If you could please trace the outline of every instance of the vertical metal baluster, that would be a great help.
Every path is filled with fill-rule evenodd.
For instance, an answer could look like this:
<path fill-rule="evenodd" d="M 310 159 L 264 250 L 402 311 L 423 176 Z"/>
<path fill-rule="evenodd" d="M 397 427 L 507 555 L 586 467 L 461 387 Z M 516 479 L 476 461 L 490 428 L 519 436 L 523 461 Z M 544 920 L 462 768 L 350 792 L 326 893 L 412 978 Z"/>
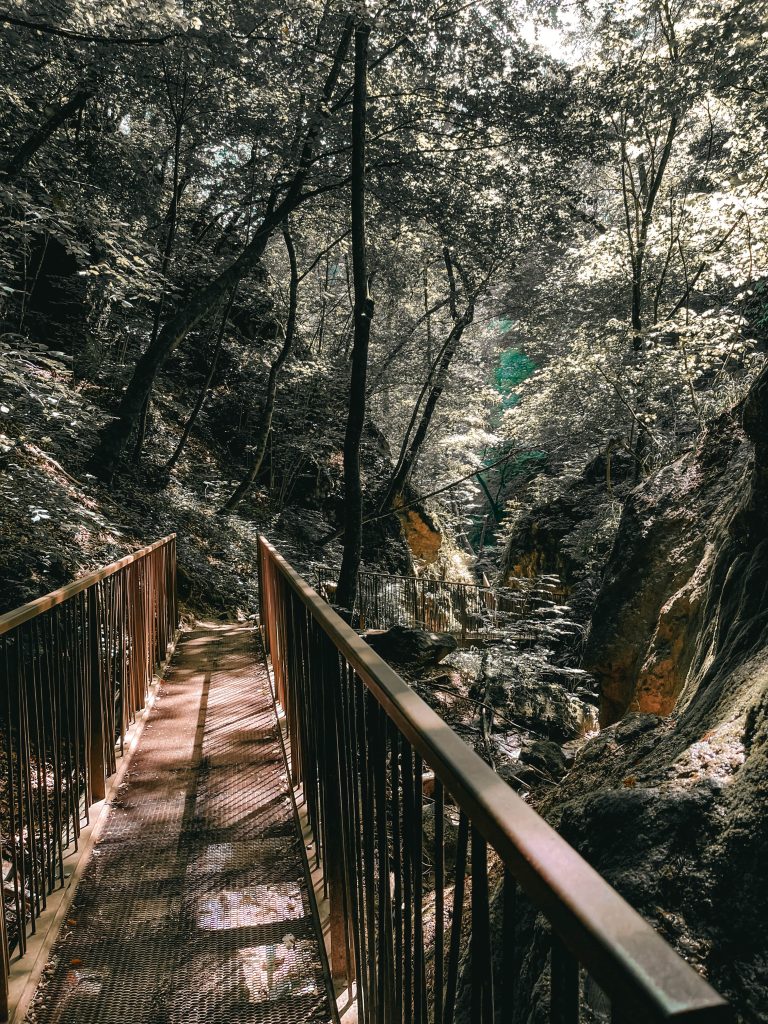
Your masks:
<path fill-rule="evenodd" d="M 67 774 L 68 804 L 71 810 L 72 834 L 70 840 L 78 849 L 81 824 L 80 817 L 80 797 L 81 781 L 86 794 L 90 783 L 85 776 L 85 768 L 81 774 L 81 764 L 86 765 L 86 736 L 85 709 L 82 696 L 87 685 L 87 631 L 84 593 L 80 593 L 72 602 L 71 631 L 67 636 L 70 664 L 70 684 L 66 692 L 67 706 L 65 765 Z"/>
<path fill-rule="evenodd" d="M 414 924 L 414 1024 L 426 1024 L 426 1009 L 427 1001 L 424 950 L 423 907 L 423 763 L 420 755 L 414 752 L 413 858 Z"/>
<path fill-rule="evenodd" d="M 57 844 L 56 815 L 57 793 L 55 765 L 55 703 L 52 691 L 52 671 L 51 662 L 53 642 L 50 625 L 54 610 L 39 615 L 38 622 L 39 637 L 42 660 L 40 675 L 40 700 L 44 749 L 43 766 L 46 842 L 45 861 L 47 880 L 47 895 L 53 892 L 55 885 L 56 848 Z M 53 799 L 48 796 L 48 768 L 49 762 L 53 779 Z"/>
<path fill-rule="evenodd" d="M 8 683 L 6 690 L 6 709 L 8 726 L 6 732 L 6 749 L 11 852 L 13 868 L 14 894 L 14 903 L 19 935 L 19 947 L 21 955 L 25 952 L 26 940 L 24 925 L 23 882 L 23 851 L 20 846 L 20 836 L 24 835 L 20 830 L 21 813 L 18 804 L 20 796 L 14 776 L 14 759 L 18 760 L 18 740 L 20 731 L 18 709 L 21 702 L 19 669 L 20 645 L 19 629 L 15 629 L 5 640 L 5 666 Z M 14 725 L 16 726 L 16 734 L 15 759 L 13 741 Z M 16 704 L 16 715 L 13 714 L 12 688 Z M 13 654 L 8 650 L 13 643 Z"/>
<path fill-rule="evenodd" d="M 22 704 L 24 744 L 22 758 L 22 769 L 24 777 L 24 785 L 29 865 L 27 876 L 30 893 L 31 933 L 36 934 L 36 919 L 41 910 L 40 897 L 40 882 L 36 814 L 32 768 L 33 759 L 30 726 L 30 672 L 32 676 L 31 688 L 34 692 L 34 648 L 30 622 L 22 626 L 22 633 L 26 634 L 26 642 L 24 648 L 28 654 L 22 661 L 22 674 L 24 698 Z"/>
<path fill-rule="evenodd" d="M 38 913 L 45 909 L 47 903 L 48 881 L 48 861 L 47 840 L 49 832 L 46 775 L 46 748 L 42 718 L 42 694 L 41 690 L 42 658 L 39 616 L 29 622 L 31 685 L 32 698 L 31 702 L 30 757 L 29 767 L 37 826 L 30 839 L 37 852 L 37 867 L 36 876 L 38 899 Z"/>
<path fill-rule="evenodd" d="M 360 949 L 358 967 L 358 997 L 362 1010 L 362 1020 L 369 1021 L 370 996 L 368 972 L 369 968 L 368 960 L 369 950 L 365 894 L 365 881 L 363 857 L 363 829 L 360 790 L 360 776 L 357 697 L 353 671 L 345 662 L 342 680 L 348 704 L 350 785 L 351 789 L 354 827 L 354 849 L 353 854 L 355 867 L 358 929 Z"/>
<path fill-rule="evenodd" d="M 504 873 L 502 903 L 501 947 L 498 963 L 500 975 L 497 986 L 500 996 L 502 1018 L 512 1016 L 515 1002 L 515 987 L 517 966 L 516 957 L 516 941 L 515 936 L 517 920 L 517 902 L 518 892 L 516 879 L 507 868 Z"/>
<path fill-rule="evenodd" d="M 387 719 L 381 707 L 372 700 L 372 754 L 375 791 L 378 865 L 378 911 L 377 932 L 379 940 L 379 969 L 378 1003 L 383 1024 L 392 1024 L 394 1012 L 393 932 L 390 881 L 389 832 L 388 824 L 386 788 L 387 784 Z"/>
<path fill-rule="evenodd" d="M 9 1016 L 9 985 L 10 955 L 5 902 L 4 897 L 0 902 L 0 1021 L 7 1021 Z M 2 833 L 0 833 L 0 843 L 2 840 Z M 10 679 L 7 679 L 7 684 L 10 685 Z M 0 879 L 1 886 L 4 880 Z"/>
<path fill-rule="evenodd" d="M 579 1024 L 579 964 L 553 931 L 550 960 L 551 971 L 550 1014 L 551 1024 Z"/>
<path fill-rule="evenodd" d="M 411 1024 L 414 1016 L 413 1007 L 414 984 L 413 979 L 414 942 L 413 927 L 413 765 L 411 745 L 401 736 L 401 762 L 403 797 L 403 895 L 404 899 L 403 916 L 404 970 L 404 1002 L 403 1011 L 406 1024 Z"/>
<path fill-rule="evenodd" d="M 73 706 L 76 706 L 76 690 L 80 683 L 80 654 L 82 647 L 78 632 L 78 616 L 79 598 L 75 598 L 70 607 L 65 604 L 63 630 L 63 643 L 65 650 L 66 668 L 61 709 L 61 727 L 63 758 L 63 773 L 66 784 L 66 848 L 71 845 L 76 827 L 77 803 L 73 793 L 73 747 L 76 735 Z"/>
<path fill-rule="evenodd" d="M 435 927 L 434 950 L 434 1024 L 443 1024 L 444 989 L 444 889 L 445 881 L 444 858 L 444 816 L 445 812 L 443 783 L 436 777 L 434 793 L 434 826 L 435 830 L 434 849 L 435 879 Z"/>
<path fill-rule="evenodd" d="M 307 634 L 307 656 L 305 690 L 307 733 L 307 742 L 311 745 L 306 764 L 307 771 L 302 791 L 306 812 L 312 833 L 317 840 L 319 832 L 318 803 L 318 760 L 320 753 L 321 734 L 318 727 L 320 717 L 319 688 L 316 684 L 321 670 L 321 655 L 316 626 L 311 616 L 306 615 L 305 627 Z M 320 844 L 315 842 L 315 867 L 318 863 Z"/>
<path fill-rule="evenodd" d="M 56 795 L 54 827 L 56 832 L 56 845 L 53 874 L 58 870 L 60 885 L 64 884 L 63 852 L 64 838 L 64 812 L 65 806 L 61 763 L 62 727 L 61 710 L 63 691 L 66 680 L 66 660 L 61 641 L 62 634 L 61 623 L 62 617 L 66 612 L 68 602 L 62 606 L 56 607 L 50 621 L 52 641 L 51 646 L 51 660 L 56 669 L 51 678 L 51 707 L 53 764 Z"/>
<path fill-rule="evenodd" d="M 444 1024 L 451 1024 L 454 1019 L 461 945 L 461 933 L 463 916 L 469 829 L 468 819 L 462 810 L 460 813 L 455 864 L 454 900 L 452 916 L 444 1015 Z"/>
<path fill-rule="evenodd" d="M 123 713 L 121 719 L 119 742 L 120 748 L 120 756 L 124 757 L 125 736 L 130 725 L 134 722 L 139 705 L 130 698 L 130 690 L 126 687 L 123 669 L 123 660 L 124 644 L 122 616 L 122 587 L 125 568 L 113 576 L 112 599 L 113 608 L 112 621 L 113 677 L 114 694 L 118 694 Z"/>
<path fill-rule="evenodd" d="M 379 956 L 378 951 L 376 910 L 375 905 L 376 889 L 375 874 L 374 799 L 369 751 L 371 743 L 370 724 L 370 712 L 373 699 L 358 676 L 353 675 L 353 685 L 355 690 L 358 714 L 358 760 L 361 795 L 361 818 L 363 829 L 363 855 L 365 899 L 365 917 L 367 932 L 368 955 L 367 959 L 370 1014 L 372 1021 L 379 1018 L 377 997 L 378 993 L 377 974 Z"/>
<path fill-rule="evenodd" d="M 343 789 L 342 805 L 344 809 L 340 825 L 343 839 L 345 884 L 344 893 L 344 913 L 351 932 L 354 970 L 350 972 L 350 983 L 354 975 L 361 1008 L 365 1006 L 365 973 L 363 923 L 360 911 L 360 890 L 361 878 L 358 865 L 357 852 L 359 844 L 359 832 L 354 812 L 356 779 L 353 755 L 352 725 L 353 705 L 347 665 L 342 661 L 340 672 L 338 653 L 329 638 L 327 644 L 333 652 L 336 662 L 334 718 L 336 723 L 337 740 L 342 759 L 341 777 Z"/>
<path fill-rule="evenodd" d="M 62 805 L 62 796 L 60 764 L 59 709 L 60 680 L 63 668 L 59 644 L 59 617 L 62 607 L 56 605 L 48 615 L 43 616 L 46 656 L 46 687 L 44 704 L 48 707 L 50 735 L 51 763 L 54 794 L 51 812 L 51 839 L 49 847 L 49 877 L 52 891 L 55 885 L 57 869 L 62 857 L 61 843 L 63 830 L 61 813 Z"/>
<path fill-rule="evenodd" d="M 80 803 L 81 777 L 85 776 L 82 787 L 84 792 L 87 818 L 90 790 L 86 744 L 89 733 L 89 703 L 85 697 L 89 686 L 88 637 L 88 630 L 85 592 L 77 596 L 75 631 L 73 639 L 73 653 L 76 664 L 76 674 L 72 691 L 70 734 L 72 738 L 70 751 L 74 751 L 74 766 L 70 763 L 70 787 L 72 798 L 75 849 L 79 849 L 79 839 L 81 828 Z"/>
<path fill-rule="evenodd" d="M 472 828 L 472 901 L 471 964 L 471 1018 L 474 1024 L 493 1024 L 494 1014 L 493 997 L 492 953 L 491 948 L 489 892 L 487 866 L 487 848 L 485 840 L 476 828 Z"/>
<path fill-rule="evenodd" d="M 89 722 L 87 775 L 90 781 L 90 799 L 86 798 L 86 803 L 94 803 L 103 799 L 105 795 L 105 780 L 106 770 L 104 750 L 104 723 L 101 646 L 100 635 L 101 625 L 99 590 L 97 585 L 88 590 L 88 646 L 90 667 Z"/>
<path fill-rule="evenodd" d="M 401 818 L 400 737 L 396 726 L 390 720 L 389 724 L 391 753 L 391 783 L 392 805 L 391 809 L 394 880 L 394 894 L 395 956 L 394 967 L 396 1004 L 395 1009 L 395 1019 L 399 1022 L 403 1021 L 404 1000 L 403 943 L 403 856 Z"/>
<path fill-rule="evenodd" d="M 334 707 L 337 696 L 339 668 L 338 661 L 338 654 L 324 634 L 318 634 L 319 658 L 319 672 L 317 690 L 317 696 L 319 704 L 318 723 L 319 727 L 318 740 L 318 785 L 317 804 L 319 827 L 315 834 L 316 862 L 322 852 L 323 870 L 323 885 L 327 888 L 328 845 L 326 828 L 328 819 L 327 782 L 331 752 L 336 750 L 337 738 L 335 732 L 330 732 L 326 722 L 333 720 L 333 712 L 329 709 Z"/>

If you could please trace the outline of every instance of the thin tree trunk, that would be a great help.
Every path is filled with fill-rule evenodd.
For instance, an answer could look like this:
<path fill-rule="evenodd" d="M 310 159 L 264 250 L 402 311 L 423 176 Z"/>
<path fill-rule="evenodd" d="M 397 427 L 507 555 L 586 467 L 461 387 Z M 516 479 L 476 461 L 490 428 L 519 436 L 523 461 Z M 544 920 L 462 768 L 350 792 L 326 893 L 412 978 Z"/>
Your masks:
<path fill-rule="evenodd" d="M 149 346 L 155 345 L 159 331 L 166 292 L 168 271 L 174 246 L 178 221 L 178 212 L 180 196 L 179 182 L 180 176 L 180 160 L 181 144 L 184 120 L 187 83 L 186 78 L 181 96 L 175 108 L 175 128 L 173 154 L 172 183 L 172 195 L 168 213 L 166 218 L 167 226 L 166 238 L 162 256 L 161 266 L 162 288 L 156 304 Z M 137 437 L 132 458 L 134 463 L 138 463 L 141 457 L 149 416 L 151 397 L 151 388 L 146 396 L 140 415 Z M 170 85 L 168 88 L 170 100 Z"/>
<path fill-rule="evenodd" d="M 157 372 L 171 353 L 180 345 L 186 336 L 224 295 L 258 264 L 274 231 L 304 199 L 302 192 L 324 124 L 329 115 L 328 103 L 339 79 L 350 44 L 353 28 L 351 16 L 347 21 L 313 119 L 306 136 L 299 165 L 281 202 L 268 208 L 260 225 L 238 258 L 196 295 L 163 326 L 153 344 L 149 345 L 137 363 L 133 376 L 121 400 L 116 418 L 103 429 L 92 458 L 92 467 L 99 476 L 108 480 L 113 476 L 125 446 L 138 420 L 145 400 L 150 391 Z"/>
<path fill-rule="evenodd" d="M 344 541 L 342 561 L 335 599 L 342 608 L 353 610 L 357 593 L 358 575 L 362 551 L 362 523 L 363 501 L 360 465 L 360 449 L 366 411 L 366 387 L 369 338 L 374 308 L 369 289 L 365 227 L 365 161 L 368 41 L 371 28 L 366 24 L 359 24 L 355 33 L 355 67 L 353 93 L 351 176 L 351 211 L 354 296 L 354 339 L 352 353 L 349 407 L 344 446 Z"/>
<path fill-rule="evenodd" d="M 487 499 L 494 519 L 497 525 L 500 523 L 502 516 L 501 510 L 492 495 L 480 472 L 478 472 L 475 477 L 477 480 Z"/>
<path fill-rule="evenodd" d="M 633 262 L 632 269 L 631 310 L 631 320 L 633 351 L 638 352 L 642 350 L 643 344 L 642 309 L 643 269 L 643 263 L 642 252 L 638 252 Z"/>
<path fill-rule="evenodd" d="M 458 314 L 456 302 L 456 287 L 453 269 L 454 261 L 447 249 L 444 254 L 448 271 L 451 294 L 450 306 L 454 324 L 433 365 L 417 400 L 402 444 L 399 458 L 381 504 L 381 511 L 385 511 L 401 496 L 409 480 L 424 443 L 436 407 L 444 389 L 451 363 L 460 343 L 464 331 L 472 322 L 474 314 L 474 296 L 465 282 L 467 304 L 462 314 Z M 415 430 L 413 429 L 423 400 L 428 391 L 428 395 Z"/>
<path fill-rule="evenodd" d="M 643 290 L 644 260 L 648 235 L 653 218 L 655 205 L 667 168 L 679 127 L 678 114 L 672 114 L 657 163 L 648 177 L 642 154 L 638 159 L 638 187 L 635 184 L 625 142 L 622 143 L 622 175 L 626 228 L 629 246 L 632 274 L 631 297 L 631 323 L 633 351 L 638 352 L 644 348 L 643 327 Z M 635 207 L 633 218 L 630 214 L 631 204 Z"/>
<path fill-rule="evenodd" d="M 5 175 L 6 181 L 12 181 L 24 170 L 36 153 L 61 126 L 76 113 L 82 110 L 89 99 L 95 94 L 93 90 L 81 88 L 77 90 L 67 102 L 63 104 L 48 118 L 46 122 L 30 134 L 27 138 L 5 162 L 0 169 Z"/>
<path fill-rule="evenodd" d="M 295 250 L 288 226 L 283 226 L 283 233 L 290 264 L 289 307 L 283 343 L 280 351 L 270 367 L 265 404 L 256 434 L 255 454 L 253 464 L 231 496 L 218 512 L 222 513 L 233 511 L 252 487 L 261 469 L 271 431 L 276 396 L 278 375 L 290 354 L 294 340 L 297 309 L 298 274 Z"/>
<path fill-rule="evenodd" d="M 231 293 L 221 321 L 216 341 L 210 362 L 208 373 L 199 393 L 194 406 L 186 422 L 181 436 L 176 448 L 165 466 L 169 472 L 173 470 L 185 448 L 193 426 L 202 409 L 214 376 L 228 320 L 236 294 L 237 287 Z"/>

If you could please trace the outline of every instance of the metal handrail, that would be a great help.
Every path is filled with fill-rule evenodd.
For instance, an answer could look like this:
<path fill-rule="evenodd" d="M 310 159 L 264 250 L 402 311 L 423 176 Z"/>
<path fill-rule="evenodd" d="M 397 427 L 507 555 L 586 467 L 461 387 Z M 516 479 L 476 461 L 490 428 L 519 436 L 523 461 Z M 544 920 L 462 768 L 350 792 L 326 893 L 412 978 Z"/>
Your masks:
<path fill-rule="evenodd" d="M 465 642 L 483 641 L 507 632 L 511 622 L 521 621 L 557 596 L 556 588 L 543 585 L 540 580 L 520 580 L 520 588 L 494 588 L 478 584 L 434 579 L 430 577 L 402 576 L 365 570 L 359 573 L 355 609 L 355 617 L 361 628 L 385 629 L 397 625 L 416 627 L 436 632 L 450 632 Z M 335 579 L 336 574 L 324 566 L 316 569 L 318 589 L 322 594 Z"/>
<path fill-rule="evenodd" d="M 473 833 L 473 862 L 476 839 L 484 860 L 484 841 L 496 851 L 506 871 L 549 921 L 556 939 L 552 955 L 552 1021 L 578 1021 L 578 964 L 582 964 L 612 1001 L 614 1020 L 716 1022 L 732 1020 L 728 1005 L 556 831 L 515 793 L 295 571 L 263 536 L 260 540 L 262 620 L 270 651 L 279 695 L 288 715 L 297 776 L 306 786 L 335 786 L 332 773 L 322 780 L 322 766 L 312 765 L 307 737 L 322 743 L 324 737 L 313 734 L 308 715 L 316 714 L 317 686 L 328 687 L 327 673 L 342 691 L 358 679 L 410 748 L 431 768 L 440 786 L 456 802 Z M 322 644 L 329 641 L 342 666 L 340 680 L 322 659 Z M 326 809 L 339 804 L 331 789 L 320 795 Z M 321 832 L 331 836 L 340 823 L 320 820 Z M 473 892 L 489 892 L 473 867 Z M 488 910 L 480 908 L 477 920 L 478 933 L 484 920 L 489 931 Z M 477 1020 L 490 1020 L 482 1000 Z M 334 929 L 347 935 L 353 924 L 345 922 Z M 317 665 L 326 664 L 325 675 L 318 681 Z M 339 708 L 355 699 L 341 694 Z M 347 975 L 355 957 L 346 953 Z"/>
<path fill-rule="evenodd" d="M 532 588 L 541 582 L 539 577 L 515 577 L 515 582 L 521 584 L 520 588 L 513 586 L 497 586 L 457 580 L 446 580 L 428 576 L 422 576 L 381 572 L 377 570 L 361 569 L 358 577 L 376 577 L 401 581 L 411 581 L 425 584 L 440 585 L 486 592 L 516 594 L 530 586 Z M 334 569 L 328 566 L 317 566 L 316 571 L 317 575 L 327 574 L 334 577 L 338 576 L 338 569 Z M 557 577 L 549 577 L 553 580 Z"/>
<path fill-rule="evenodd" d="M 175 542 L 176 534 L 174 533 L 115 561 L 100 569 L 95 570 L 60 588 L 12 610 L 0 615 L 0 635 L 1 635 L 42 613 L 68 600 L 128 566 L 145 558 L 154 551 Z"/>
<path fill-rule="evenodd" d="M 0 819 L 1 850 L 12 866 L 11 881 L 0 880 L 12 890 L 11 912 L 4 897 L 0 911 L 0 1021 L 7 1020 L 9 975 L 12 946 L 23 957 L 27 947 L 27 931 L 36 932 L 36 922 L 54 889 L 65 885 L 64 858 L 70 848 L 77 849 L 83 820 L 88 821 L 91 806 L 105 796 L 107 778 L 116 768 L 116 746 L 122 752 L 126 731 L 144 705 L 153 675 L 166 656 L 178 623 L 176 584 L 176 537 L 174 533 L 46 595 L 0 616 L 0 747 L 8 773 L 2 780 L 7 811 Z"/>

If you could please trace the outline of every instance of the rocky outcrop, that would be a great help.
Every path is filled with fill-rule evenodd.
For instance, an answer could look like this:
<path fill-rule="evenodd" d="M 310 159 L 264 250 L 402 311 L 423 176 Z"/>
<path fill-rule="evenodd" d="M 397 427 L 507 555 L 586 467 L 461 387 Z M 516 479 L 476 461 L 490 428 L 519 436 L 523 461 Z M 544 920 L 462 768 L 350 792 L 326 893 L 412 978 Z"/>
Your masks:
<path fill-rule="evenodd" d="M 501 561 L 502 578 L 510 583 L 517 578 L 529 578 L 549 574 L 558 575 L 569 594 L 569 602 L 578 621 L 587 621 L 591 612 L 599 570 L 610 551 L 619 503 L 629 491 L 633 477 L 632 460 L 615 453 L 607 465 L 605 455 L 599 455 L 587 464 L 580 475 L 558 482 L 558 492 L 529 505 L 517 519 L 505 545 Z"/>
<path fill-rule="evenodd" d="M 434 518 L 417 498 L 410 487 L 406 493 L 406 502 L 399 498 L 395 502 L 395 506 L 404 537 L 413 556 L 429 566 L 437 560 L 443 540 L 441 532 Z"/>
<path fill-rule="evenodd" d="M 394 665 L 408 669 L 419 669 L 429 665 L 436 665 L 449 654 L 457 649 L 457 641 L 451 634 L 432 633 L 419 629 L 397 625 L 387 630 L 366 632 L 363 637 L 374 650 L 385 660 Z"/>
<path fill-rule="evenodd" d="M 626 504 L 603 589 L 597 601 L 587 652 L 588 665 L 601 685 L 604 731 L 584 745 L 558 790 L 543 797 L 539 806 L 565 837 L 733 1003 L 741 1022 L 768 1020 L 768 884 L 768 490 L 768 369 L 764 370 L 741 407 L 710 426 L 693 453 L 654 475 L 633 493 Z M 539 976 L 532 973 L 526 984 L 536 986 Z"/>
<path fill-rule="evenodd" d="M 569 676 L 534 655 L 502 648 L 491 648 L 484 659 L 482 675 L 474 688 L 496 707 L 502 709 L 505 717 L 512 723 L 559 743 L 584 736 L 597 729 L 597 715 L 595 707 L 573 691 L 575 684 Z"/>
<path fill-rule="evenodd" d="M 754 470 L 754 449 L 736 417 L 727 416 L 711 426 L 694 452 L 661 470 L 633 492 L 626 501 L 603 587 L 596 602 L 584 663 L 599 681 L 602 724 L 611 724 L 629 710 L 667 715 L 676 707 L 689 678 L 696 680 L 717 642 L 715 622 L 724 638 L 723 626 L 737 610 L 730 605 L 749 598 L 732 594 L 722 607 L 723 587 L 731 591 L 735 581 L 754 577 L 757 565 L 750 571 L 744 563 L 753 559 L 763 538 L 755 538 L 743 515 L 751 499 L 749 487 L 744 487 Z M 749 617 L 748 607 L 737 612 L 741 620 Z M 760 602 L 761 595 L 753 592 L 750 600 Z M 754 578 L 748 588 L 754 591 Z"/>

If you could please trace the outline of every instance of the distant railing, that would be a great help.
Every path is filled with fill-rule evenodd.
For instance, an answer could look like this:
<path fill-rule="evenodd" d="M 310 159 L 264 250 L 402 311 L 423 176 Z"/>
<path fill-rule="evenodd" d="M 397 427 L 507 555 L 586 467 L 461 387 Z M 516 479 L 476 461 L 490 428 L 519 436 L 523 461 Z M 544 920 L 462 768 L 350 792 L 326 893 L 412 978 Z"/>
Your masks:
<path fill-rule="evenodd" d="M 605 1019 L 594 1015 L 595 996 L 585 996 L 585 971 L 610 1001 L 613 1022 L 720 1022 L 732 1019 L 726 1002 L 366 644 L 262 537 L 260 541 L 261 624 L 273 665 L 276 695 L 286 714 L 293 783 L 301 786 L 303 802 L 315 840 L 315 864 L 322 869 L 329 902 L 330 959 L 333 976 L 354 988 L 360 1024 L 451 1024 L 458 1019 L 486 1024 L 499 1020 L 526 1019 L 533 1006 L 522 989 L 523 966 L 532 950 L 520 948 L 517 937 L 524 895 L 549 921 L 550 1021 L 575 1024 L 584 1005 L 587 1020 Z"/>
<path fill-rule="evenodd" d="M 467 583 L 438 580 L 427 577 L 411 577 L 364 571 L 359 574 L 355 614 L 360 628 L 385 629 L 398 625 L 421 628 L 431 632 L 448 632 L 465 641 L 488 639 L 501 635 L 538 608 L 565 600 L 565 590 L 556 576 L 516 580 L 514 587 L 495 588 Z M 317 591 L 332 602 L 338 573 L 331 569 L 323 567 L 317 569 Z"/>
<path fill-rule="evenodd" d="M 41 598 L 0 616 L 0 835 L 3 870 L 3 903 L 0 913 L 0 1020 L 8 1019 L 8 980 L 11 956 L 26 953 L 28 928 L 34 935 L 37 920 L 53 890 L 65 883 L 64 858 L 69 848 L 76 849 L 83 821 L 87 822 L 91 805 L 105 796 L 105 779 L 116 770 L 116 747 L 122 751 L 127 729 L 143 706 L 155 670 L 164 659 L 177 624 L 175 535 L 171 535 Z"/>

